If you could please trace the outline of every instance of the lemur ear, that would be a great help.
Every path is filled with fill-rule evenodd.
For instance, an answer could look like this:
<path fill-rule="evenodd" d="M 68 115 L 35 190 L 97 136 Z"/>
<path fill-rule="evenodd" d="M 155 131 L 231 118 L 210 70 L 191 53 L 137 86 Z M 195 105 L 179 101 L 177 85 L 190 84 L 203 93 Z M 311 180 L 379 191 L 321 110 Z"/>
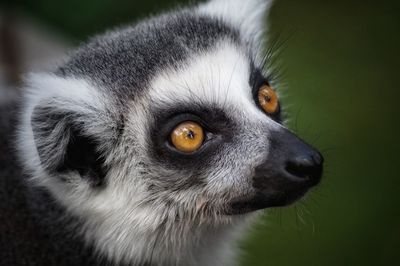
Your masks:
<path fill-rule="evenodd" d="M 106 172 L 104 157 L 98 149 L 99 144 L 96 138 L 85 132 L 85 125 L 78 120 L 83 120 L 83 114 L 76 113 L 58 108 L 54 102 L 42 102 L 33 109 L 31 124 L 34 140 L 39 157 L 41 165 L 45 171 L 52 175 L 64 174 L 73 171 L 77 172 L 85 179 L 95 186 L 101 185 L 104 179 Z"/>
<path fill-rule="evenodd" d="M 221 18 L 238 27 L 242 35 L 250 41 L 259 41 L 254 39 L 259 38 L 265 30 L 266 18 L 268 12 L 272 4 L 273 0 L 211 0 L 199 6 L 199 11 L 215 17 Z"/>
<path fill-rule="evenodd" d="M 25 154 L 38 157 L 37 164 L 50 176 L 67 177 L 69 173 L 78 173 L 84 179 L 94 186 L 98 186 L 102 184 L 107 173 L 107 168 L 105 162 L 106 151 L 110 148 L 106 147 L 113 135 L 110 131 L 114 128 L 107 119 L 110 115 L 104 108 L 97 91 L 84 81 L 60 78 L 55 76 L 41 75 L 40 79 L 36 77 L 30 79 L 30 93 L 26 100 L 26 106 L 24 111 L 27 115 L 23 118 L 22 127 L 23 134 L 19 140 Z"/>

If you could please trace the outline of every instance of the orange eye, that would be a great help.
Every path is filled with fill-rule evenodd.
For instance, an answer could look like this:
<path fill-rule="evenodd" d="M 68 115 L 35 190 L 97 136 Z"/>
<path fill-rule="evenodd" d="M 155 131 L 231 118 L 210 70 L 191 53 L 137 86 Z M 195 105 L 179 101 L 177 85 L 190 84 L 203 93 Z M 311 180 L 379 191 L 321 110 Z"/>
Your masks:
<path fill-rule="evenodd" d="M 185 153 L 189 153 L 193 152 L 197 150 L 202 146 L 204 139 L 204 132 L 202 127 L 198 124 L 194 122 L 188 121 L 180 124 L 172 131 L 171 135 L 171 139 L 172 143 L 176 149 L 180 151 Z"/>
<path fill-rule="evenodd" d="M 258 99 L 259 103 L 265 112 L 269 114 L 273 114 L 277 112 L 279 108 L 279 104 L 278 97 L 275 91 L 268 85 L 262 85 L 258 92 Z"/>

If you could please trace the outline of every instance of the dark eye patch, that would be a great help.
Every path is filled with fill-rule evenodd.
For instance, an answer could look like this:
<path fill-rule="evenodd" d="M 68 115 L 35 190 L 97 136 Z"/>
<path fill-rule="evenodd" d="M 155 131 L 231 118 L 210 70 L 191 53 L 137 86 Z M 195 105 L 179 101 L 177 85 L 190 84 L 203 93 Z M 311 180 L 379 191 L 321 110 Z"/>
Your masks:
<path fill-rule="evenodd" d="M 205 169 L 216 152 L 221 149 L 223 145 L 231 140 L 234 134 L 235 125 L 221 109 L 211 105 L 199 104 L 178 104 L 165 109 L 153 110 L 154 118 L 154 122 L 149 129 L 149 136 L 151 136 L 151 141 L 148 149 L 154 159 L 161 164 L 170 169 L 198 171 Z M 197 123 L 202 126 L 207 135 L 203 146 L 196 152 L 189 154 L 182 153 L 170 146 L 170 135 L 173 129 L 179 124 L 186 121 L 192 121 Z"/>

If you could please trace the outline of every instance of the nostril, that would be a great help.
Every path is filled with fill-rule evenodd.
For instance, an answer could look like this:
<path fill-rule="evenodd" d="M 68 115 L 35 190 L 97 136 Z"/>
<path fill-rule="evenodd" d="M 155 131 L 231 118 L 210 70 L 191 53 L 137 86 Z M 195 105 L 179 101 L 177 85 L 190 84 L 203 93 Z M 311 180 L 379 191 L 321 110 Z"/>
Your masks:
<path fill-rule="evenodd" d="M 290 174 L 299 178 L 306 179 L 310 181 L 318 182 L 321 177 L 322 173 L 322 168 L 323 158 L 318 152 L 312 155 L 307 157 L 297 157 L 287 162 L 285 167 L 286 171 L 290 173 Z"/>
<path fill-rule="evenodd" d="M 320 154 L 322 153 L 317 152 L 313 154 L 312 157 L 313 160 L 315 164 L 320 165 L 322 165 L 324 161 L 324 159 L 322 155 Z"/>
<path fill-rule="evenodd" d="M 312 158 L 297 158 L 294 160 L 290 160 L 292 161 L 287 162 L 286 166 L 286 170 L 291 174 L 297 177 L 301 177 L 302 178 L 307 177 L 313 164 L 311 160 L 310 159 Z"/>

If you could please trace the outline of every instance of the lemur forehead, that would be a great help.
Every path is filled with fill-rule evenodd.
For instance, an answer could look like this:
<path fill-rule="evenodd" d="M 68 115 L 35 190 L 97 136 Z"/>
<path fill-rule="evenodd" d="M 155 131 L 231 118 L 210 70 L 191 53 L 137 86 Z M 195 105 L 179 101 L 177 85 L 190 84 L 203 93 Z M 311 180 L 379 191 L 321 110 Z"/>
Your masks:
<path fill-rule="evenodd" d="M 237 45 L 227 40 L 218 43 L 214 48 L 192 56 L 178 69 L 169 69 L 159 74 L 153 81 L 150 86 L 149 99 L 159 107 L 166 107 L 180 103 L 187 105 L 194 104 L 200 105 L 205 104 L 221 107 L 228 105 L 240 107 L 252 102 L 251 87 L 249 81 L 251 66 L 251 61 L 247 54 Z"/>
<path fill-rule="evenodd" d="M 178 68 L 190 57 L 202 51 L 209 50 L 222 39 L 228 39 L 233 42 L 241 43 L 238 30 L 227 24 L 221 19 L 202 14 L 191 13 L 185 10 L 146 20 L 136 25 L 95 38 L 72 55 L 68 62 L 58 70 L 57 74 L 64 76 L 84 76 L 100 84 L 116 97 L 122 100 L 134 98 L 148 89 L 150 81 L 161 72 L 168 68 Z"/>

